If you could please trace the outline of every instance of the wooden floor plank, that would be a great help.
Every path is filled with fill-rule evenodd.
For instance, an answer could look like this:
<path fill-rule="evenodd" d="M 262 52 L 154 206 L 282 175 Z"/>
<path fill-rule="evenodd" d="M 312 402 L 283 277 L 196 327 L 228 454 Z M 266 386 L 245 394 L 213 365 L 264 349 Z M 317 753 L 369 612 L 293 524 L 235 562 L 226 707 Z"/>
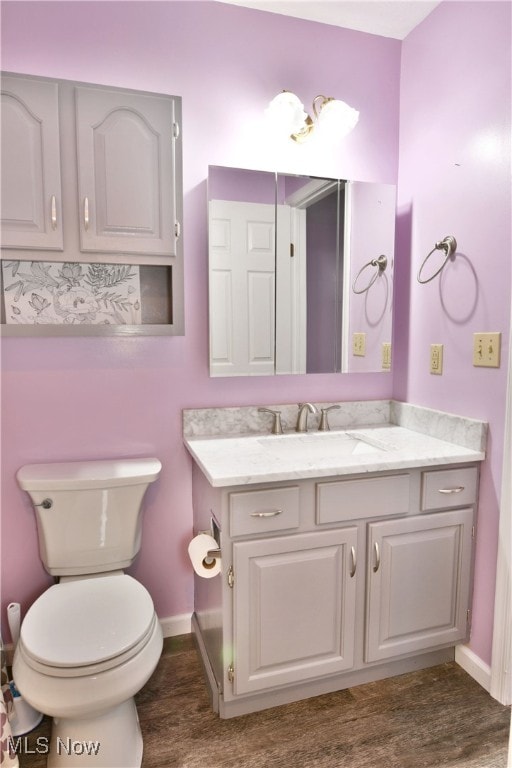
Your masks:
<path fill-rule="evenodd" d="M 166 639 L 161 660 L 152 678 L 136 698 L 144 740 L 143 768 L 333 768 L 506 768 L 510 710 L 494 700 L 454 662 L 228 720 L 221 720 L 211 710 L 198 656 L 190 636 Z M 49 721 L 46 717 L 27 741 L 27 749 L 20 753 L 20 768 L 44 768 L 47 757 L 35 752 L 38 737 L 49 737 Z"/>

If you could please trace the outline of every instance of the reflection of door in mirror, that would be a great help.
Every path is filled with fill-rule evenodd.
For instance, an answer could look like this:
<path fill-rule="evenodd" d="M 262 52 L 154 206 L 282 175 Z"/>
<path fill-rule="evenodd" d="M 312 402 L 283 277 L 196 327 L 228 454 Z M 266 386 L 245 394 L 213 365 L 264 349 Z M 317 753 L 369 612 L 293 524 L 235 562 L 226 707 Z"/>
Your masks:
<path fill-rule="evenodd" d="M 209 169 L 209 285 L 210 351 L 210 375 L 215 376 L 268 375 L 274 374 L 275 323 L 275 174 L 218 167 Z"/>

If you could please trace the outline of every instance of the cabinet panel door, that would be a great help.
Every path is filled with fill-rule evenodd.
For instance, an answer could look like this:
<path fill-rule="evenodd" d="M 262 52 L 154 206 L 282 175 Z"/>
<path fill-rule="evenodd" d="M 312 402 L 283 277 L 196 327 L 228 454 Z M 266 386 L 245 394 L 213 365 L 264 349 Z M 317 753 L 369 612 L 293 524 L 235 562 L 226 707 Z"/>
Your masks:
<path fill-rule="evenodd" d="M 1 106 L 1 151 L 2 163 L 1 186 L 1 228 L 3 248 L 17 248 L 63 250 L 61 194 L 58 84 L 27 78 L 10 77 L 2 75 Z"/>
<path fill-rule="evenodd" d="M 234 693 L 241 694 L 340 672 L 353 667 L 355 611 L 355 558 L 357 543 L 357 529 L 353 527 L 333 531 L 239 543 L 234 543 Z"/>
<path fill-rule="evenodd" d="M 467 633 L 467 613 L 469 597 L 473 513 L 472 509 L 464 509 L 427 516 L 369 524 L 368 589 L 368 604 L 366 650 L 366 661 L 375 661 L 463 640 Z"/>
<path fill-rule="evenodd" d="M 92 251 L 160 254 L 171 256 L 176 255 L 176 239 L 175 235 L 176 209 L 174 178 L 174 102 L 172 98 L 97 88 L 77 87 L 75 91 L 76 107 L 81 251 Z"/>

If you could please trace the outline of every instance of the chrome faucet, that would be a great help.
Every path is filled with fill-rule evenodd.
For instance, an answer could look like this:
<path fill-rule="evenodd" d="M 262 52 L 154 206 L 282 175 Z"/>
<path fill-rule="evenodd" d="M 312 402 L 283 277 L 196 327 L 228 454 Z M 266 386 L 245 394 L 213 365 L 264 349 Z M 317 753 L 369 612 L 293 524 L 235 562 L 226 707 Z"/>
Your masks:
<path fill-rule="evenodd" d="M 312 403 L 306 402 L 308 403 L 301 403 L 298 405 L 299 409 L 297 419 L 296 432 L 307 432 L 307 423 L 308 413 L 312 413 L 314 414 L 318 413 L 317 409 Z"/>

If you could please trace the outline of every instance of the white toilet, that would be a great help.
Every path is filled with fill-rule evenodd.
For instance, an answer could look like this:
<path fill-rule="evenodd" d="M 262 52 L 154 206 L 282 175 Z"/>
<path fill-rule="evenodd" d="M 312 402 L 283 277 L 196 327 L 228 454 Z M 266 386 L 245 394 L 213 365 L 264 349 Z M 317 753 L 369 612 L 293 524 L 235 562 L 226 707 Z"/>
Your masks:
<path fill-rule="evenodd" d="M 162 648 L 162 631 L 149 593 L 141 584 L 122 570 L 132 563 L 141 545 L 141 503 L 148 485 L 157 479 L 162 466 L 156 458 L 32 465 L 22 467 L 17 474 L 18 483 L 31 497 L 36 513 L 40 556 L 47 571 L 60 579 L 38 598 L 28 611 L 22 624 L 13 664 L 13 677 L 22 696 L 36 709 L 54 718 L 47 767 L 94 766 L 98 768 L 140 768 L 142 757 L 142 738 L 133 697 L 149 679 L 159 660 Z"/>

